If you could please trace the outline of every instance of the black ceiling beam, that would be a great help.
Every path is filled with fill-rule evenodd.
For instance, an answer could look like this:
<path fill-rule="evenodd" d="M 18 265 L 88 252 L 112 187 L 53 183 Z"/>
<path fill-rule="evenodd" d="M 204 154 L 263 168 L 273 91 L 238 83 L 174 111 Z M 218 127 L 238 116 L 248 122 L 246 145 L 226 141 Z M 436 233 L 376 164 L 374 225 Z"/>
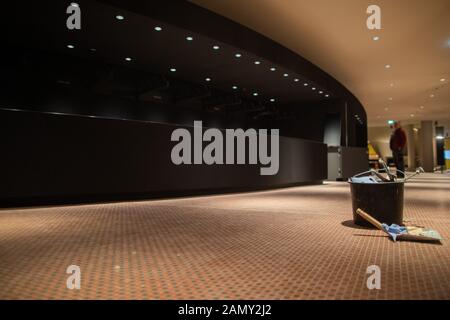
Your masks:
<path fill-rule="evenodd" d="M 207 98 L 202 101 L 205 108 L 223 108 L 232 106 L 241 105 L 242 104 L 242 100 L 238 95 L 234 94 L 230 94 L 226 95 L 218 95 Z"/>
<path fill-rule="evenodd" d="M 171 94 L 173 102 L 177 104 L 189 100 L 199 100 L 211 96 L 211 91 L 205 86 L 197 86 L 192 84 L 179 82 L 172 82 L 172 90 Z"/>

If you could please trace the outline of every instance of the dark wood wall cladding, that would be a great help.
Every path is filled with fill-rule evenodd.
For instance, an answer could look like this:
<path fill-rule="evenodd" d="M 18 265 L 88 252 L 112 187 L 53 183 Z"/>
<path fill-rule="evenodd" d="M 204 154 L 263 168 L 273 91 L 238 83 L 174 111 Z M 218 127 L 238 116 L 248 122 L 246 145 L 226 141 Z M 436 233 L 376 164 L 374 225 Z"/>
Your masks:
<path fill-rule="evenodd" d="M 177 126 L 145 122 L 107 119 L 33 112 L 0 110 L 1 163 L 0 206 L 17 206 L 33 204 L 46 204 L 157 197 L 168 195 L 196 194 L 204 192 L 248 190 L 317 182 L 327 178 L 326 145 L 316 142 L 280 136 L 280 165 L 278 174 L 273 176 L 260 176 L 260 165 L 173 165 L 170 156 L 172 147 L 176 143 L 170 141 L 171 133 Z"/>
<path fill-rule="evenodd" d="M 1 162 L 0 206 L 45 203 L 128 199 L 268 188 L 321 181 L 327 178 L 327 149 L 323 143 L 325 126 L 329 117 L 336 117 L 342 146 L 365 148 L 367 143 L 367 120 L 364 108 L 351 92 L 328 74 L 302 57 L 268 38 L 230 20 L 186 1 L 79 0 L 83 21 L 81 30 L 67 30 L 66 23 L 68 2 L 30 2 L 26 11 L 18 1 L 5 19 L 9 29 L 2 35 L 6 50 L 0 51 L 0 134 Z M 280 170 L 276 176 L 260 176 L 260 165 L 205 165 L 177 166 L 172 164 L 170 133 L 177 127 L 192 125 L 194 120 L 202 120 L 205 127 L 226 128 L 280 129 Z M 14 19 L 20 12 L 21 20 Z"/>

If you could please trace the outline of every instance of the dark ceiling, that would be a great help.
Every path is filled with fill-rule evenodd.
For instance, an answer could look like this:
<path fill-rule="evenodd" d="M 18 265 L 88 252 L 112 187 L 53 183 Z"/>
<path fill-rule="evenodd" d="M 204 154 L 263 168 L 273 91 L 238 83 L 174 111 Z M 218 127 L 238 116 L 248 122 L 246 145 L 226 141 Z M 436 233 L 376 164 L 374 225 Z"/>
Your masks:
<path fill-rule="evenodd" d="M 66 8 L 71 3 L 67 1 L 30 2 L 20 19 L 14 19 L 8 23 L 11 31 L 7 40 L 11 44 L 74 56 L 147 71 L 152 74 L 161 75 L 169 82 L 179 80 L 200 85 L 205 88 L 222 92 L 272 105 L 299 104 L 329 100 L 337 96 L 326 87 L 318 85 L 303 75 L 244 50 L 191 31 L 135 13 L 114 7 L 95 1 L 78 1 L 82 16 L 82 30 L 67 30 L 66 25 Z M 196 93 L 204 99 L 205 91 L 201 91 Z M 124 20 L 117 20 L 116 15 L 124 16 Z M 156 31 L 154 27 L 161 27 L 162 31 Z M 186 37 L 192 37 L 193 41 L 188 41 Z M 177 72 L 171 72 L 170 68 L 175 68 Z M 240 58 L 235 57 L 237 53 L 241 54 Z M 133 60 L 126 61 L 127 56 Z M 67 48 L 73 44 L 73 49 Z M 220 47 L 215 51 L 214 46 Z M 275 72 L 269 69 L 276 68 Z"/>

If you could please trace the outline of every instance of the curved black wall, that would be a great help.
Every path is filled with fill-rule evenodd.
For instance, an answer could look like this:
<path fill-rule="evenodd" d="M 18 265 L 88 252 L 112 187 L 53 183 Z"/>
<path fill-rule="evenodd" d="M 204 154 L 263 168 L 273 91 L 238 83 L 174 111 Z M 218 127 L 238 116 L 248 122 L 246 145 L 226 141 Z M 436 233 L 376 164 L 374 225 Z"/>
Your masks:
<path fill-rule="evenodd" d="M 171 149 L 175 143 L 170 141 L 171 133 L 177 126 L 155 123 L 106 119 L 32 112 L 0 110 L 0 129 L 2 156 L 0 162 L 2 181 L 0 185 L 0 206 L 81 201 L 145 197 L 218 191 L 266 188 L 310 182 L 316 182 L 326 179 L 326 145 L 319 143 L 294 138 L 280 137 L 280 166 L 278 174 L 273 176 L 260 176 L 260 165 L 173 165 L 170 158 Z"/>

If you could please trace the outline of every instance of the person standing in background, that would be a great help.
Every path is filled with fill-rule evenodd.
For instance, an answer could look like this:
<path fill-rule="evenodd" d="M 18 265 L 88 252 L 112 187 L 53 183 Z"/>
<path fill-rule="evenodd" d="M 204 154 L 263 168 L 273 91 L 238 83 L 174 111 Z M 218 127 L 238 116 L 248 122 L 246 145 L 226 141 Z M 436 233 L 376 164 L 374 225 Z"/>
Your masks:
<path fill-rule="evenodd" d="M 397 170 L 397 177 L 404 178 L 403 172 L 405 171 L 404 160 L 404 150 L 407 140 L 405 131 L 401 127 L 399 120 L 394 123 L 394 129 L 391 135 L 390 140 L 390 148 L 392 152 L 395 165 Z"/>

